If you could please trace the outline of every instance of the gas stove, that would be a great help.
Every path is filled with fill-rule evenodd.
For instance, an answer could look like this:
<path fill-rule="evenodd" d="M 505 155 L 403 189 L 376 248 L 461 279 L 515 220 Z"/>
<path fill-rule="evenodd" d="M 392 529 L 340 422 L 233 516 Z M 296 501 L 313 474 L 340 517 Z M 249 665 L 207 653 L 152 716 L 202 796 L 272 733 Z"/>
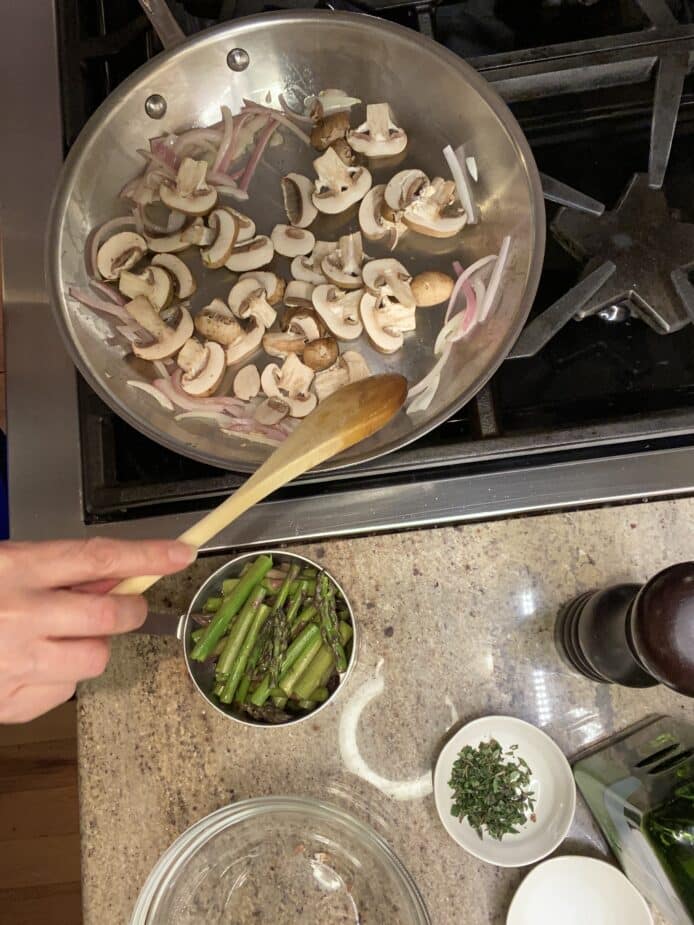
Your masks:
<path fill-rule="evenodd" d="M 694 293 L 687 268 L 694 263 L 694 96 L 688 75 L 694 49 L 694 3 L 653 0 L 582 0 L 429 2 L 425 0 L 371 0 L 367 6 L 340 0 L 319 0 L 323 6 L 367 10 L 425 33 L 468 59 L 507 100 L 526 133 L 543 176 L 549 232 L 542 278 L 531 318 L 511 356 L 475 400 L 421 441 L 384 459 L 333 474 L 308 475 L 253 510 L 215 542 L 215 548 L 390 529 L 694 492 Z M 20 90 L 8 79 L 0 87 L 12 132 L 6 141 L 7 189 L 2 190 L 5 303 L 8 326 L 8 394 L 11 533 L 17 538 L 98 533 L 127 537 L 176 534 L 245 479 L 242 474 L 222 471 L 173 454 L 133 430 L 104 405 L 75 372 L 57 338 L 42 281 L 40 253 L 50 195 L 62 157 L 89 115 L 116 84 L 161 48 L 135 0 L 56 0 L 54 15 L 41 0 L 25 0 L 0 39 L 8 73 L 23 73 L 26 50 L 31 47 L 32 81 Z M 298 5 L 281 0 L 190 0 L 171 6 L 187 33 L 233 16 Z M 31 178 L 29 194 L 20 178 Z"/>

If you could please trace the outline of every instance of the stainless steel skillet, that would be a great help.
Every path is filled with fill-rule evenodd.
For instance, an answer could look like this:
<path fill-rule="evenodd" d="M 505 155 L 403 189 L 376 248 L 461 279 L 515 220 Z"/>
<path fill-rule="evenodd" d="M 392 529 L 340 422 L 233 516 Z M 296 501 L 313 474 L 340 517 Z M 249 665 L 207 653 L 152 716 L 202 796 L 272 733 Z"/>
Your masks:
<path fill-rule="evenodd" d="M 88 123 L 68 156 L 56 193 L 47 236 L 47 273 L 51 300 L 73 360 L 95 390 L 124 419 L 151 438 L 180 453 L 225 468 L 251 472 L 266 458 L 270 448 L 223 435 L 208 421 L 178 421 L 146 395 L 125 385 L 132 378 L 154 378 L 153 370 L 109 339 L 102 323 L 65 296 L 69 285 L 86 286 L 85 245 L 91 228 L 127 210 L 117 193 L 143 167 L 137 152 L 152 136 L 218 121 L 220 103 L 238 112 L 244 98 L 276 101 L 279 93 L 294 99 L 336 85 L 365 101 L 389 103 L 411 139 L 403 166 L 418 166 L 430 175 L 448 176 L 441 149 L 465 142 L 479 167 L 479 181 L 475 189 L 483 220 L 454 239 L 442 240 L 410 236 L 395 253 L 413 274 L 426 269 L 449 270 L 454 258 L 467 265 L 485 254 L 496 253 L 505 234 L 513 237 L 501 301 L 490 321 L 454 347 L 435 398 L 427 410 L 409 417 L 404 411 L 383 431 L 332 460 L 325 468 L 336 468 L 386 454 L 424 435 L 472 397 L 503 361 L 521 330 L 535 294 L 544 252 L 544 211 L 539 178 L 530 150 L 513 116 L 490 86 L 460 59 L 432 41 L 410 31 L 366 16 L 326 12 L 291 12 L 248 18 L 200 34 L 139 69 L 106 100 Z M 311 153 L 285 131 L 283 145 L 269 150 L 252 183 L 250 201 L 244 208 L 264 233 L 284 219 L 278 179 L 291 169 L 311 175 Z M 365 340 L 355 344 L 375 371 L 401 371 L 414 383 L 434 365 L 433 344 L 442 322 L 443 309 L 420 311 L 416 330 L 399 353 L 386 357 L 374 352 Z M 193 312 L 216 296 L 226 297 L 231 280 L 226 270 L 203 273 L 196 264 L 199 286 L 192 304 Z M 332 239 L 358 227 L 354 215 L 347 223 L 324 218 L 311 227 L 318 239 Z M 374 183 L 387 181 L 395 168 L 374 168 Z M 277 257 L 272 269 L 288 277 L 288 261 Z M 370 257 L 386 256 L 378 245 L 368 245 Z"/>

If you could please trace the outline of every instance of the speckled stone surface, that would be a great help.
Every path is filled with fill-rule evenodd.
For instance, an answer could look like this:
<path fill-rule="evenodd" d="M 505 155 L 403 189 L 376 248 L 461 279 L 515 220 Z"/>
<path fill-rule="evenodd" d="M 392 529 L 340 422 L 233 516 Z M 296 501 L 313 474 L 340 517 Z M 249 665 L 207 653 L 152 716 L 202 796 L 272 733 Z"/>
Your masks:
<path fill-rule="evenodd" d="M 608 730 L 623 728 L 651 712 L 693 717 L 693 703 L 662 688 L 635 691 L 595 684 L 571 674 L 559 659 L 551 637 L 558 606 L 581 591 L 613 582 L 644 580 L 663 566 L 694 555 L 694 498 L 291 547 L 326 565 L 344 583 L 362 632 L 357 668 L 336 702 L 311 721 L 291 729 L 248 729 L 218 716 L 192 689 L 176 639 L 136 637 L 115 641 L 110 667 L 103 678 L 82 686 L 79 693 L 79 740 L 85 925 L 128 923 L 136 897 L 155 861 L 177 835 L 202 816 L 236 798 L 272 794 L 310 795 L 339 803 L 380 829 L 416 879 L 435 925 L 500 925 L 523 872 L 491 867 L 463 853 L 440 826 L 431 794 L 396 800 L 421 787 L 456 716 L 461 722 L 488 713 L 509 713 L 538 723 L 570 756 Z M 183 576 L 160 583 L 151 593 L 152 608 L 181 612 L 199 583 L 228 557 L 203 558 Z M 605 846 L 580 799 L 574 826 L 557 854 L 576 852 L 605 856 Z M 356 715 L 360 693 L 381 672 L 385 689 Z"/>

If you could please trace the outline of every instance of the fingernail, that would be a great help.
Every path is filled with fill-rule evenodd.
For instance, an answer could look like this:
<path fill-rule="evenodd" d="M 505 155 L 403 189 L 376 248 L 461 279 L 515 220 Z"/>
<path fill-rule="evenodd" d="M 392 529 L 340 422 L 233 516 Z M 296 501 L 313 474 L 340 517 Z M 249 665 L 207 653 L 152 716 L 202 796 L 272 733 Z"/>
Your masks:
<path fill-rule="evenodd" d="M 189 565 L 196 560 L 198 551 L 195 547 L 189 545 L 181 542 L 176 542 L 169 547 L 169 557 L 172 563 L 177 566 L 182 567 Z"/>

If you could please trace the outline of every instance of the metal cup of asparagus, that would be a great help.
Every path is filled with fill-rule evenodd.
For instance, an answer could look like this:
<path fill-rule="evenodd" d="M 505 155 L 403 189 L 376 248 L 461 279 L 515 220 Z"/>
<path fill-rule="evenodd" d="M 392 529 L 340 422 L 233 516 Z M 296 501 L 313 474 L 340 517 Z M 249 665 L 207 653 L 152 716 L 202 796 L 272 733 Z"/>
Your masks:
<path fill-rule="evenodd" d="M 330 573 L 304 557 L 286 551 L 266 551 L 238 556 L 213 574 L 200 589 L 190 606 L 185 631 L 185 656 L 192 679 L 202 694 L 219 712 L 248 725 L 283 725 L 302 721 L 328 704 L 351 671 L 356 651 L 356 630 L 352 610 L 342 588 Z"/>

